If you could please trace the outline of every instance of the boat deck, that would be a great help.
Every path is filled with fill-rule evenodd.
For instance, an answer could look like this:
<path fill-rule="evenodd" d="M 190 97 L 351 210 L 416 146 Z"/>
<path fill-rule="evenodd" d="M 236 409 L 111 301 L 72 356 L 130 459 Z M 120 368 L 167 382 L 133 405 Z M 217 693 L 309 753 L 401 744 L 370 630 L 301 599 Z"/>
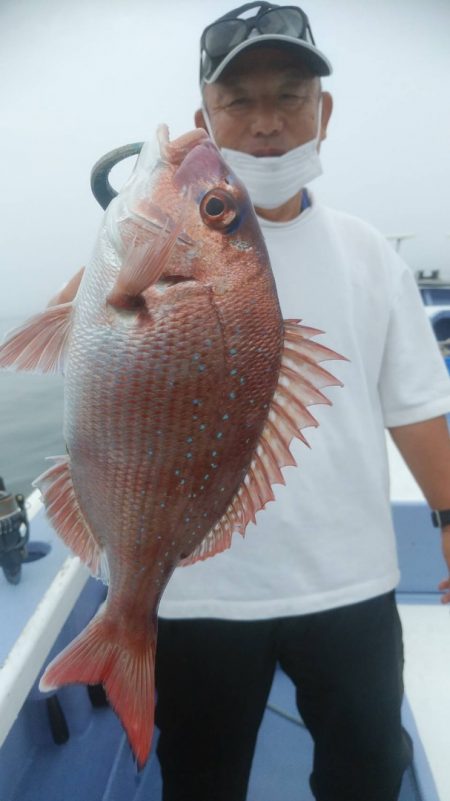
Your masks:
<path fill-rule="evenodd" d="M 24 565 L 21 585 L 8 585 L 0 573 L 0 607 L 9 613 L 4 615 L 0 641 L 0 801 L 62 801 L 85 797 L 92 801 L 159 801 L 162 792 L 159 765 L 153 753 L 144 771 L 137 771 L 122 729 L 110 707 L 94 706 L 84 685 L 62 688 L 57 697 L 65 718 L 60 718 L 57 704 L 50 705 L 36 687 L 44 666 L 88 621 L 104 597 L 105 587 L 92 579 L 77 558 L 71 557 L 48 525 L 35 495 L 29 500 L 32 519 L 31 538 L 50 544 L 50 554 L 38 562 Z M 447 735 L 450 691 L 450 665 L 449 611 L 440 604 L 436 586 L 442 575 L 443 567 L 438 534 L 431 526 L 427 506 L 418 499 L 417 488 L 401 466 L 396 465 L 397 456 L 389 445 L 391 463 L 395 468 L 393 513 L 397 533 L 402 577 L 397 596 L 404 629 L 406 662 L 405 671 L 406 696 L 403 713 L 405 725 L 414 739 L 415 755 L 413 767 L 405 774 L 400 801 L 447 801 L 450 797 L 450 775 L 447 764 Z M 312 740 L 298 717 L 291 681 L 278 670 L 259 735 L 247 801 L 274 801 L 282 795 L 284 801 L 313 801 L 308 781 L 312 757 Z"/>

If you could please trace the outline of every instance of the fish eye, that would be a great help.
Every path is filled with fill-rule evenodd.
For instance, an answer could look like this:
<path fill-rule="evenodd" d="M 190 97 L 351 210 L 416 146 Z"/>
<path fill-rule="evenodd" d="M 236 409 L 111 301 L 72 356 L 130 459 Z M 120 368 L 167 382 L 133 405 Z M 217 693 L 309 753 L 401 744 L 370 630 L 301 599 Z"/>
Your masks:
<path fill-rule="evenodd" d="M 236 203 L 232 195 L 221 189 L 218 188 L 208 191 L 202 199 L 200 205 L 200 214 L 204 223 L 209 226 L 218 230 L 226 229 L 236 218 L 238 214 Z"/>
<path fill-rule="evenodd" d="M 205 211 L 209 216 L 213 216 L 215 217 L 222 214 L 225 209 L 225 204 L 223 200 L 218 197 L 214 196 L 210 197 L 205 205 Z"/>

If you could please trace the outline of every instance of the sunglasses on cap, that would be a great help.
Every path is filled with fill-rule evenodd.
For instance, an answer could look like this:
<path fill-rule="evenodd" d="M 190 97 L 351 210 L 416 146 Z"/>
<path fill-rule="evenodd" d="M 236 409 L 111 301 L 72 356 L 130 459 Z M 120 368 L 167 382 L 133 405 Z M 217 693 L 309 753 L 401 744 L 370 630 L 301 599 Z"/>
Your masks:
<path fill-rule="evenodd" d="M 203 32 L 200 43 L 201 55 L 201 78 L 206 81 L 214 72 L 224 58 L 237 47 L 249 38 L 253 39 L 259 35 L 271 35 L 286 36 L 301 40 L 315 45 L 314 40 L 307 16 L 300 8 L 293 6 L 275 6 L 269 3 L 261 2 L 254 2 L 242 6 L 230 12 L 208 26 Z M 239 15 L 253 8 L 258 8 L 257 14 L 243 19 Z"/>

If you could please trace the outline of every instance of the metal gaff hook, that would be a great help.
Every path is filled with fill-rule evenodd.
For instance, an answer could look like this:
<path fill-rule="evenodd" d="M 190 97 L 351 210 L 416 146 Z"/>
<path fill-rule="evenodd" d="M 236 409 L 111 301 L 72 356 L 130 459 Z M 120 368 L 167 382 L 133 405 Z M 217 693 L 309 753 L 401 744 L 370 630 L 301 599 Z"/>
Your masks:
<path fill-rule="evenodd" d="M 109 181 L 109 175 L 113 167 L 118 163 L 128 157 L 139 154 L 143 146 L 144 142 L 136 142 L 115 149 L 107 153 L 98 160 L 93 167 L 91 172 L 90 183 L 94 196 L 103 209 L 106 209 L 111 201 L 118 195 L 117 191 L 113 189 Z"/>

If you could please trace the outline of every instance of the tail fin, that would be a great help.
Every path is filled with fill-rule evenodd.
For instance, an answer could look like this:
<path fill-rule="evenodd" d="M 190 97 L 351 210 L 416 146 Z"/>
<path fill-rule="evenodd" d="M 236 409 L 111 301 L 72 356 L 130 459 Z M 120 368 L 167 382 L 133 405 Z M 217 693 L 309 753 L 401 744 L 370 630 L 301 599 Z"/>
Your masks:
<path fill-rule="evenodd" d="M 103 684 L 110 702 L 123 724 L 139 766 L 143 767 L 149 755 L 154 727 L 154 667 L 156 644 L 156 625 L 150 622 L 140 638 L 135 632 L 125 632 L 119 628 L 116 622 L 108 617 L 106 610 L 101 610 L 82 633 L 57 656 L 46 669 L 39 686 L 42 691 L 48 691 L 69 683 Z"/>

